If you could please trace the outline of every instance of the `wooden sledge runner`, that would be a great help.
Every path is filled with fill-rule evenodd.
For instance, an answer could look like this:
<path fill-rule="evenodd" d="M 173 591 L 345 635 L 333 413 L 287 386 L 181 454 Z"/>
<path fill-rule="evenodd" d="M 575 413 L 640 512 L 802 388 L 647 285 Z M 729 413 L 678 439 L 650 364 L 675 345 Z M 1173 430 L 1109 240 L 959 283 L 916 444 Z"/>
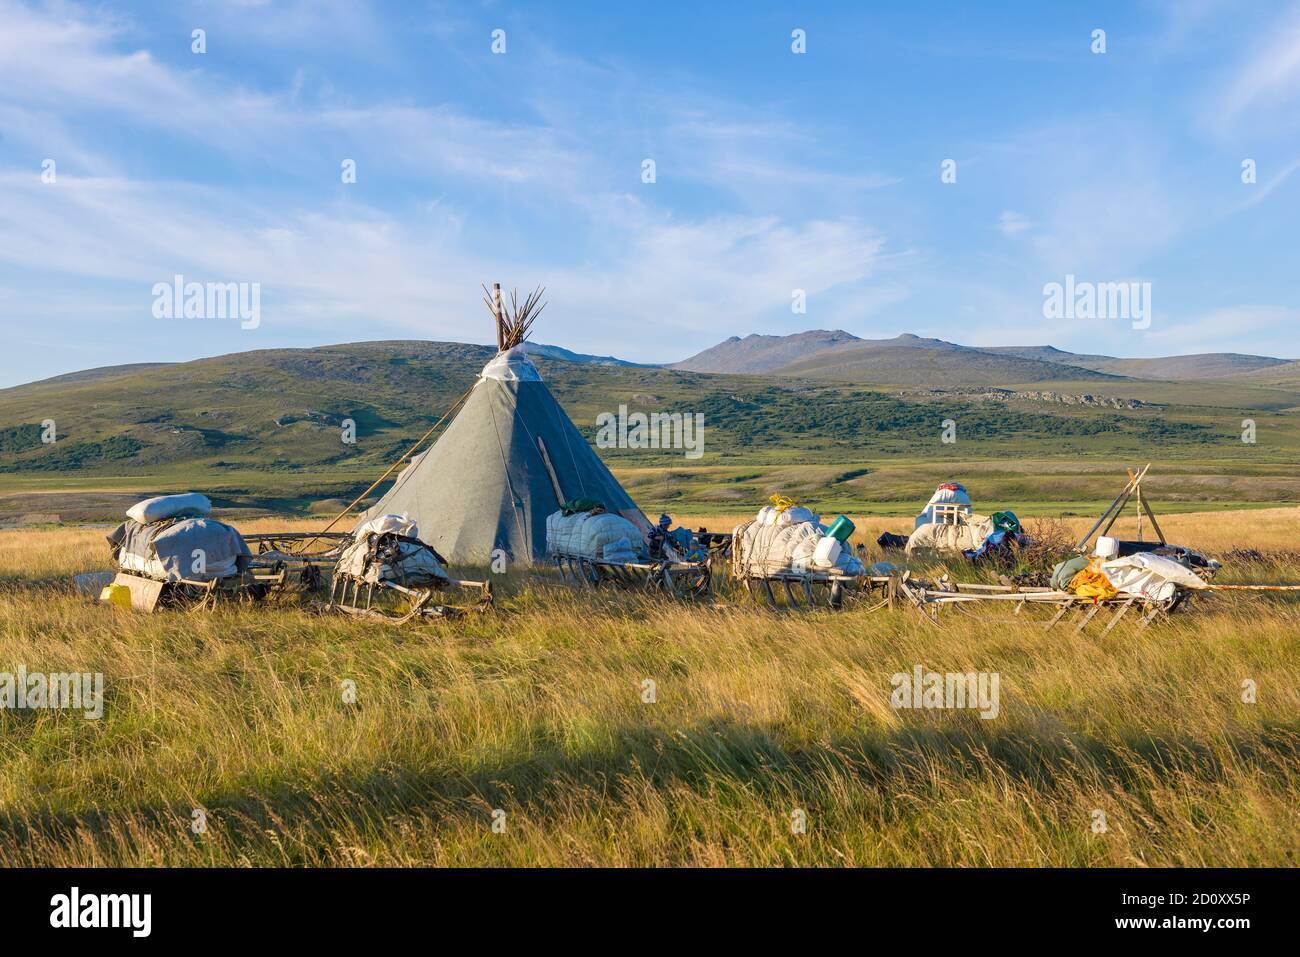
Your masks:
<path fill-rule="evenodd" d="M 776 608 L 812 608 L 820 605 L 835 609 L 840 609 L 851 596 L 869 593 L 873 586 L 889 581 L 881 577 L 848 575 L 836 570 L 809 569 L 801 572 L 792 570 L 773 573 L 767 573 L 734 559 L 730 565 L 732 579 L 740 583 L 748 595 Z"/>
<path fill-rule="evenodd" d="M 789 572 L 766 574 L 754 571 L 738 572 L 733 569 L 733 578 L 741 582 L 747 594 L 765 602 L 773 607 L 808 608 L 823 604 L 833 609 L 841 609 L 847 596 L 859 590 L 866 579 L 830 571 Z M 784 604 L 777 599 L 779 594 L 784 596 Z"/>

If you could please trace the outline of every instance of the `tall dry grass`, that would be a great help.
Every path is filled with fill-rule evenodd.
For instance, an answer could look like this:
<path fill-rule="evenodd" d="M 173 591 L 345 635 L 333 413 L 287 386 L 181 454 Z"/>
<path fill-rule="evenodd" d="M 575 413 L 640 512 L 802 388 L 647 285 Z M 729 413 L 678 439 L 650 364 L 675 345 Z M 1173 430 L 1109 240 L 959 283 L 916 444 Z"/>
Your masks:
<path fill-rule="evenodd" d="M 618 592 L 577 593 L 536 575 L 505 589 L 497 612 L 456 623 L 400 627 L 323 617 L 298 608 L 228 607 L 211 616 L 169 612 L 147 618 L 88 603 L 57 583 L 69 573 L 104 564 L 97 531 L 63 530 L 0 538 L 0 669 L 104 672 L 107 698 L 103 720 L 51 712 L 0 712 L 0 863 L 11 865 L 412 864 L 465 865 L 1295 865 L 1300 832 L 1300 650 L 1295 601 L 1211 600 L 1193 614 L 1141 632 L 1123 626 L 1104 638 L 1042 632 L 1039 624 L 1001 613 L 991 621 L 955 614 L 934 625 L 906 612 L 778 613 L 747 604 L 731 591 L 695 608 Z M 993 671 L 1001 677 L 1001 714 L 987 722 L 968 711 L 900 711 L 890 707 L 890 676 L 918 665 L 937 671 Z M 191 830 L 194 808 L 207 811 L 206 833 Z M 1246 678 L 1259 688 L 1256 704 L 1240 700 Z M 795 810 L 806 813 L 806 834 L 791 833 Z M 357 703 L 345 703 L 342 682 L 355 681 Z M 495 809 L 505 811 L 505 833 L 492 830 Z M 1094 811 L 1105 812 L 1106 832 L 1093 832 Z M 655 703 L 642 701 L 647 679 L 655 683 Z"/>

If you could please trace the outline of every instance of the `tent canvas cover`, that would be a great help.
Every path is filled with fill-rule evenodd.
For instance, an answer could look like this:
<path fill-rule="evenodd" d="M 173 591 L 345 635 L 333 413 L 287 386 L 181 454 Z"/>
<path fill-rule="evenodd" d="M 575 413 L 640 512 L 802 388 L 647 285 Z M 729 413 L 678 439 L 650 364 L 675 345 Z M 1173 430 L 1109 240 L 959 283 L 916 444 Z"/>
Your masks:
<path fill-rule="evenodd" d="M 528 565 L 546 558 L 546 517 L 574 498 L 592 499 L 633 522 L 645 534 L 650 524 L 561 407 L 520 345 L 500 351 L 484 368 L 460 411 L 430 449 L 413 457 L 389 491 L 363 517 L 363 521 L 383 514 L 403 514 L 417 523 L 420 537 L 453 563 L 488 564 L 498 548 L 514 563 Z"/>

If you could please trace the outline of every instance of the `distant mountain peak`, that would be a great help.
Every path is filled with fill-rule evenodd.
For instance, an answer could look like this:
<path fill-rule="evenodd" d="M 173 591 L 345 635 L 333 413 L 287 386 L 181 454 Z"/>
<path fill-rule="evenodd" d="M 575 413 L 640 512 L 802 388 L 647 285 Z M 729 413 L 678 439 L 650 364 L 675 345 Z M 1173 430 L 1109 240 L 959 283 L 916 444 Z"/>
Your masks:
<path fill-rule="evenodd" d="M 1229 353 L 1127 359 L 1101 355 L 1075 354 L 1049 345 L 972 347 L 906 332 L 887 339 L 863 339 L 842 330 L 809 330 L 788 335 L 750 334 L 742 339 L 734 336 L 669 368 L 698 372 L 812 376 L 891 384 L 930 380 L 978 385 L 1120 377 L 1162 380 L 1225 378 L 1257 373 L 1285 364 L 1285 359 Z"/>
<path fill-rule="evenodd" d="M 820 352 L 861 342 L 859 338 L 843 330 L 814 329 L 788 335 L 777 335 L 752 333 L 742 338 L 733 336 L 698 354 L 680 362 L 671 364 L 669 368 L 685 371 L 716 372 L 765 373 Z"/>

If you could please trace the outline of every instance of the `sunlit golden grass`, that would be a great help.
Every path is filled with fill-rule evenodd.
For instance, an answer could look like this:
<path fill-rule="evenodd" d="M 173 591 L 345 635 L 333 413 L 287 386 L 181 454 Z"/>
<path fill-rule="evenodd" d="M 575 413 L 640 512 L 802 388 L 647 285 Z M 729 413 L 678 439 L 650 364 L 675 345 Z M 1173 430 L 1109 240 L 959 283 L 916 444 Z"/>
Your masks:
<path fill-rule="evenodd" d="M 68 712 L 0 711 L 0 864 L 681 865 L 1295 865 L 1300 836 L 1300 599 L 1207 599 L 1170 622 L 1142 631 L 1123 625 L 1104 638 L 1041 632 L 1041 618 L 944 616 L 937 627 L 906 611 L 776 612 L 750 605 L 730 590 L 696 607 L 615 591 L 577 592 L 535 574 L 505 586 L 496 612 L 453 623 L 394 626 L 326 617 L 295 607 L 229 606 L 206 616 L 172 611 L 145 617 L 90 603 L 65 588 L 69 574 L 107 567 L 101 529 L 0 532 L 0 670 L 103 672 L 105 716 L 96 722 Z M 986 721 L 969 711 L 902 711 L 890 706 L 890 676 L 919 664 L 934 671 L 997 671 L 1001 682 L 1001 714 Z M 1290 549 L 1300 510 L 1279 510 L 1270 522 L 1258 513 L 1163 518 L 1168 536 L 1215 551 L 1235 546 Z M 693 525 L 728 528 L 738 516 L 678 516 Z M 860 538 L 873 541 L 883 524 L 865 520 Z M 206 832 L 191 830 L 195 808 L 206 810 Z M 1259 689 L 1256 704 L 1241 700 L 1246 679 Z M 791 832 L 795 811 L 806 814 L 806 834 Z M 1095 810 L 1105 813 L 1106 831 L 1093 832 Z M 504 833 L 492 829 L 496 809 L 504 812 Z M 356 704 L 343 700 L 348 681 L 355 683 Z M 283 525 L 246 523 L 249 532 Z"/>

